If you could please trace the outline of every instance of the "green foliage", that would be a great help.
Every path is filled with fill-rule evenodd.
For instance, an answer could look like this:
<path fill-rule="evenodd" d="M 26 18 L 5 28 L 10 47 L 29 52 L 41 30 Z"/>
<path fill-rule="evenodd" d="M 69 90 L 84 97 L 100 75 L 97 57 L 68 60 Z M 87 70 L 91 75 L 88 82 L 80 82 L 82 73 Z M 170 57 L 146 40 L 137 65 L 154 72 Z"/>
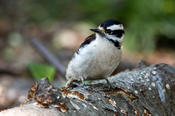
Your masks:
<path fill-rule="evenodd" d="M 35 63 L 29 63 L 28 67 L 33 76 L 36 80 L 40 80 L 44 77 L 48 77 L 48 78 L 51 83 L 53 81 L 56 69 L 53 67 L 45 64 Z"/>
<path fill-rule="evenodd" d="M 173 30 L 175 30 L 175 22 L 174 24 L 175 16 L 175 0 L 153 0 L 149 1 L 145 0 L 92 0 L 94 1 L 88 0 L 78 0 L 74 1 L 70 0 L 60 1 L 55 0 L 51 2 L 46 0 L 42 1 L 40 0 L 37 4 L 34 0 L 30 3 L 34 4 L 34 8 L 36 8 L 35 12 L 31 11 L 34 15 L 36 12 L 36 17 L 41 18 L 44 16 L 39 16 L 37 12 L 41 15 L 44 14 L 50 18 L 55 19 L 53 18 L 64 19 L 81 20 L 85 21 L 92 22 L 98 25 L 102 20 L 109 19 L 113 18 L 121 21 L 125 24 L 126 30 L 126 36 L 125 45 L 129 48 L 127 49 L 144 52 L 149 52 L 154 50 L 156 46 L 157 35 L 165 35 L 168 37 L 175 38 L 175 34 Z M 35 7 L 36 4 L 40 6 Z"/>
<path fill-rule="evenodd" d="M 17 13 L 22 15 L 29 22 L 33 22 L 43 24 L 48 22 L 59 21 L 61 20 L 67 23 L 71 21 L 84 21 L 96 24 L 97 25 L 104 20 L 109 19 L 116 19 L 120 21 L 125 24 L 126 30 L 126 35 L 125 44 L 128 44 L 124 47 L 128 47 L 128 49 L 144 52 L 152 51 L 156 48 L 157 35 L 164 35 L 168 38 L 172 38 L 175 42 L 175 32 L 174 34 L 175 26 L 175 0 L 150 0 L 152 1 L 144 0 L 87 0 L 51 0 L 53 1 L 45 0 L 29 0 L 27 1 L 19 0 L 20 4 L 23 3 L 23 5 L 17 6 L 18 10 L 19 11 L 24 13 Z M 1 10 L 4 10 L 3 6 Z M 9 5 L 7 1 L 7 6 Z M 18 7 L 23 6 L 20 8 Z"/>
<path fill-rule="evenodd" d="M 139 51 L 143 52 L 147 52 L 152 51 L 155 49 L 156 45 L 156 40 L 159 39 L 155 37 L 158 35 L 165 35 L 169 38 L 173 36 L 173 37 L 175 41 L 175 33 L 174 35 L 172 31 L 169 30 L 173 29 L 174 31 L 175 27 L 175 22 L 174 24 L 175 16 L 175 8 L 171 6 L 175 5 L 175 1 L 171 0 L 153 0 L 149 2 L 146 0 L 138 1 L 140 0 L 134 0 L 137 2 L 132 3 L 132 1 L 128 0 L 127 1 L 127 2 L 131 7 L 129 12 L 127 13 L 131 12 L 130 17 L 128 17 L 128 22 L 127 26 L 128 26 L 127 30 L 126 39 L 126 46 L 130 49 Z"/>

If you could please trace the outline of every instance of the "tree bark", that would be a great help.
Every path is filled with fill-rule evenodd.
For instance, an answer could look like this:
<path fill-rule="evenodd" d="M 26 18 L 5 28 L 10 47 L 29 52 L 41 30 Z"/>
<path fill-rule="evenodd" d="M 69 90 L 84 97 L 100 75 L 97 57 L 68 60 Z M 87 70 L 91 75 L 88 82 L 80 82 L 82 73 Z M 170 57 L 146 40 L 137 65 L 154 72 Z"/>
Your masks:
<path fill-rule="evenodd" d="M 60 116 L 82 116 L 98 116 L 96 115 L 104 116 L 108 115 L 109 116 L 156 116 L 175 116 L 175 68 L 166 64 L 157 64 L 150 66 L 142 67 L 135 69 L 131 71 L 125 71 L 118 74 L 114 76 L 108 78 L 112 88 L 107 85 L 105 80 L 93 81 L 90 86 L 63 88 L 59 89 L 54 87 L 49 83 L 47 78 L 42 79 L 41 81 L 33 85 L 29 92 L 28 98 L 26 103 L 20 106 L 0 112 L 0 116 L 5 116 L 9 115 L 14 116 Z"/>

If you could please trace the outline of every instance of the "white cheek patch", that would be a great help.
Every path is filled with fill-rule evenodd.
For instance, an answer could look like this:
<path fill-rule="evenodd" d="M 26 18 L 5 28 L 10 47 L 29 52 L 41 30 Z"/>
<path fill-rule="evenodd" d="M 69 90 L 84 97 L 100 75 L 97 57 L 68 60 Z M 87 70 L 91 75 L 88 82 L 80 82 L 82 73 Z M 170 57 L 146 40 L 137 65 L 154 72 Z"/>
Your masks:
<path fill-rule="evenodd" d="M 120 38 L 117 37 L 113 35 L 106 35 L 107 37 L 115 41 L 117 40 L 119 42 L 123 42 L 123 37 L 125 36 L 123 36 Z"/>
<path fill-rule="evenodd" d="M 119 29 L 123 30 L 124 29 L 122 24 L 117 25 L 113 24 L 115 25 L 112 25 L 108 27 L 107 28 L 107 29 L 114 30 L 121 30 Z"/>

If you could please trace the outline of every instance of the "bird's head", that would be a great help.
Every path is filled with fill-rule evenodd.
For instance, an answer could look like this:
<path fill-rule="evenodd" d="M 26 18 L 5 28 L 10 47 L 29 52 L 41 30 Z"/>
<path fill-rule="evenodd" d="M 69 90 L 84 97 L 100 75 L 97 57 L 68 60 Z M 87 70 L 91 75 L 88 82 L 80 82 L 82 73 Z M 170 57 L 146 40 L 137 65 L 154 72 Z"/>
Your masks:
<path fill-rule="evenodd" d="M 94 32 L 99 36 L 105 37 L 106 38 L 111 39 L 115 41 L 117 41 L 121 43 L 123 41 L 124 33 L 125 33 L 124 30 L 123 24 L 122 24 L 119 22 L 115 20 L 107 20 L 103 22 L 99 25 L 99 27 L 95 29 L 89 29 Z"/>

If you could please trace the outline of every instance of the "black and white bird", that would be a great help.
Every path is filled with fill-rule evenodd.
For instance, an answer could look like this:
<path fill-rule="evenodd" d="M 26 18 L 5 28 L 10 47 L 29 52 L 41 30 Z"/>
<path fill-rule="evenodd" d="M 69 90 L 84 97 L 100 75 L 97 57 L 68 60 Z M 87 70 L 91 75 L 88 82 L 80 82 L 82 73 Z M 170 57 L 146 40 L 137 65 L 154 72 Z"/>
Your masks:
<path fill-rule="evenodd" d="M 94 32 L 96 33 L 89 36 L 85 39 L 85 40 L 80 46 L 79 50 L 75 53 L 71 61 L 69 62 L 66 73 L 66 79 L 68 80 L 66 86 L 67 88 L 72 82 L 72 81 L 76 80 L 84 82 L 84 80 L 88 80 L 105 79 L 110 76 L 120 63 L 122 54 L 122 44 L 124 36 L 124 29 L 123 24 L 122 24 L 115 20 L 106 20 L 100 24 L 98 28 L 94 29 L 89 29 Z"/>

